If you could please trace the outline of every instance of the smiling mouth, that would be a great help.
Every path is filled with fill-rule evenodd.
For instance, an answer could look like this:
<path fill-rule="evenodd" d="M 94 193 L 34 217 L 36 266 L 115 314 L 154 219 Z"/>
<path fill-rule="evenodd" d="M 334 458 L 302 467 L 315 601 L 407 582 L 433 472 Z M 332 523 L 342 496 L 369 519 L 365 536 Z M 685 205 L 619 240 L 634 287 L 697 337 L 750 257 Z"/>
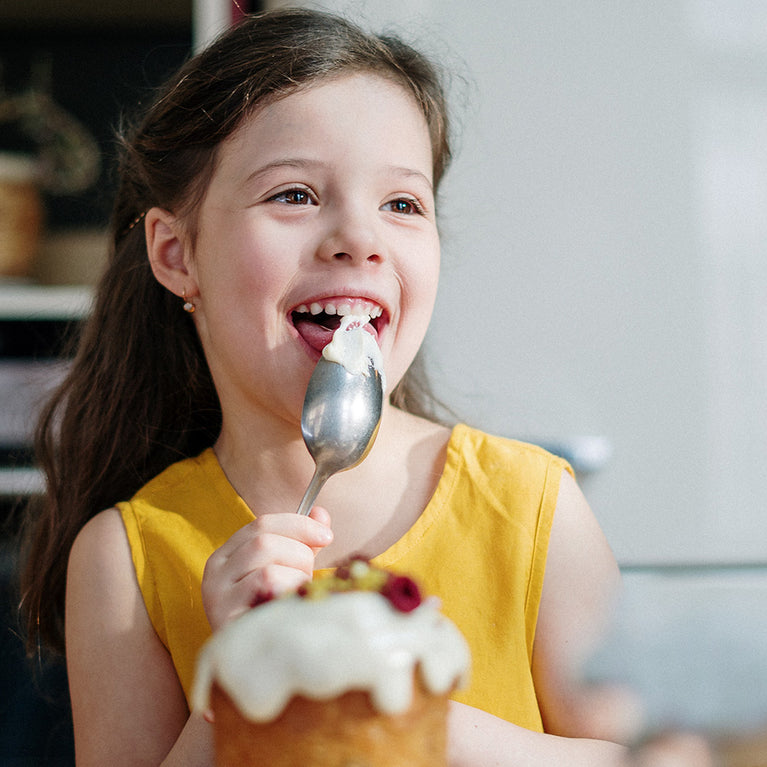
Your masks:
<path fill-rule="evenodd" d="M 335 331 L 339 326 L 343 317 L 350 314 L 366 316 L 370 318 L 369 322 L 365 325 L 365 329 L 377 338 L 383 315 L 383 310 L 381 306 L 370 301 L 352 300 L 328 300 L 299 305 L 291 314 L 292 323 L 300 335 L 309 346 L 319 352 L 329 343 Z"/>

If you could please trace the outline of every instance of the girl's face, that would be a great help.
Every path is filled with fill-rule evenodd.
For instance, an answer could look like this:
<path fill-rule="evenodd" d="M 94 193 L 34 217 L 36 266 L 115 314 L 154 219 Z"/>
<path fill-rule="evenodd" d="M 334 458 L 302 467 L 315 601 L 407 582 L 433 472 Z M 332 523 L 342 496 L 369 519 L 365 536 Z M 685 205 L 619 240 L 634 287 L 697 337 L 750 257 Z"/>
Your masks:
<path fill-rule="evenodd" d="M 219 149 L 217 165 L 199 212 L 199 229 L 189 270 L 196 303 L 195 319 L 226 414 L 227 402 L 247 408 L 262 407 L 294 420 L 298 418 L 309 375 L 344 312 L 371 314 L 369 329 L 381 347 L 390 389 L 401 379 L 424 338 L 435 300 L 440 257 L 432 182 L 432 151 L 426 121 L 414 100 L 401 86 L 374 75 L 350 75 L 307 88 L 256 111 Z"/>

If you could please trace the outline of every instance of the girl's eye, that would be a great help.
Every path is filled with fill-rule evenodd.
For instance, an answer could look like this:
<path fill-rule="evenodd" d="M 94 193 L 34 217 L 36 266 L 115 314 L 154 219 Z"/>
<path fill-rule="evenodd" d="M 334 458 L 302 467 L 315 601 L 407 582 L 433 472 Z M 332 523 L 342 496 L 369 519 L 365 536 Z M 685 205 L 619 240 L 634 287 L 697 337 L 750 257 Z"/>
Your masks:
<path fill-rule="evenodd" d="M 312 199 L 309 193 L 303 189 L 289 189 L 278 193 L 269 198 L 272 201 L 295 205 L 307 205 L 312 203 Z"/>
<path fill-rule="evenodd" d="M 409 215 L 423 213 L 423 208 L 417 200 L 412 198 L 399 198 L 386 203 L 385 202 L 384 209 L 400 214 Z"/>

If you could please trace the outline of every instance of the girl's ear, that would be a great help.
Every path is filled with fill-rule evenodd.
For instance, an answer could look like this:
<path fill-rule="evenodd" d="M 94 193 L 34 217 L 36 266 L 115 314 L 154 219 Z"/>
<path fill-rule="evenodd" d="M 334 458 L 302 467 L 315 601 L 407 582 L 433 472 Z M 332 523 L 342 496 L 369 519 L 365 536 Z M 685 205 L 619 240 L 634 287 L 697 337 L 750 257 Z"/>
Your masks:
<path fill-rule="evenodd" d="M 187 247 L 188 239 L 185 235 L 184 227 L 175 215 L 161 208 L 153 207 L 146 214 L 144 222 L 148 256 L 154 274 L 159 283 L 178 296 L 194 297 L 198 292 L 196 281 L 190 270 L 190 254 Z"/>

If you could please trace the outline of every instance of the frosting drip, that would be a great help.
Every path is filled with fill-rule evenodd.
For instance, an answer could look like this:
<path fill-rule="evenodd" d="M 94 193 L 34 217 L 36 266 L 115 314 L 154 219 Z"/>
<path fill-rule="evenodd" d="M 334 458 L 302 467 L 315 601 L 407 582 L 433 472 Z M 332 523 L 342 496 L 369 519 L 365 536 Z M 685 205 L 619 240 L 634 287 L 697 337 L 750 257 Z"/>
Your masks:
<path fill-rule="evenodd" d="M 384 392 L 386 388 L 382 353 L 372 334 L 363 328 L 371 319 L 365 315 L 352 315 L 343 316 L 340 326 L 335 330 L 332 340 L 324 348 L 322 354 L 328 360 L 341 365 L 350 373 L 354 375 L 368 375 L 370 363 L 381 376 Z"/>
<path fill-rule="evenodd" d="M 469 668 L 469 648 L 457 628 L 439 612 L 437 599 L 429 599 L 407 614 L 394 609 L 385 597 L 375 592 L 356 591 L 331 595 L 321 599 L 283 598 L 261 605 L 226 625 L 207 643 L 200 655 L 192 701 L 194 709 L 203 710 L 208 707 L 210 689 L 214 681 L 229 695 L 247 719 L 262 722 L 276 718 L 295 694 L 314 699 L 331 699 L 353 689 L 369 692 L 373 705 L 384 714 L 404 713 L 411 704 L 414 674 L 417 667 L 427 689 L 434 694 L 445 693 L 464 682 Z"/>

